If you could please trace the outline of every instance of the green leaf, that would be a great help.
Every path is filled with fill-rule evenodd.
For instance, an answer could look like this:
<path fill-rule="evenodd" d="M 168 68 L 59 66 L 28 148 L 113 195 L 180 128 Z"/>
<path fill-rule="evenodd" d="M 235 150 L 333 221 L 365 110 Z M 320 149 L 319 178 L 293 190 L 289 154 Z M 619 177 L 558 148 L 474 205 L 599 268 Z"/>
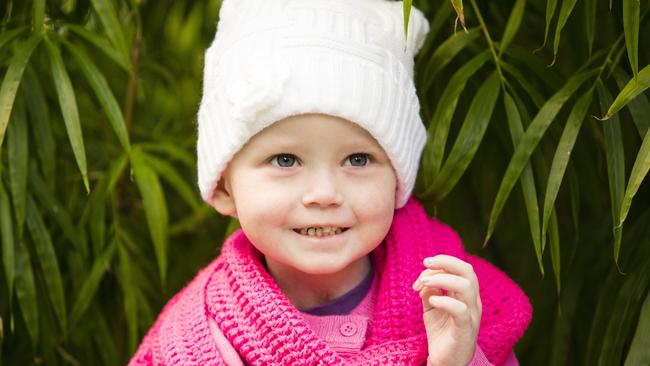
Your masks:
<path fill-rule="evenodd" d="M 41 39 L 40 35 L 34 34 L 29 40 L 21 42 L 16 51 L 9 66 L 2 83 L 0 87 L 0 147 L 2 146 L 5 134 L 18 88 L 20 84 L 25 67 L 33 51 Z"/>
<path fill-rule="evenodd" d="M 34 33 L 38 34 L 43 33 L 44 28 L 45 8 L 45 0 L 33 0 L 33 13 L 34 29 Z"/>
<path fill-rule="evenodd" d="M 559 228 L 558 221 L 555 209 L 552 210 L 550 225 L 549 223 L 550 245 L 550 253 L 552 268 L 554 275 L 556 287 L 556 291 L 559 297 L 561 290 L 561 256 L 560 245 Z"/>
<path fill-rule="evenodd" d="M 558 0 L 547 0 L 546 9 L 545 23 L 545 27 L 543 43 L 540 49 L 544 47 L 546 44 L 548 37 L 551 22 L 554 15 Z"/>
<path fill-rule="evenodd" d="M 640 137 L 643 138 L 650 127 L 650 109 L 650 103 L 645 94 L 641 93 L 631 100 L 627 105 Z M 614 73 L 614 77 L 619 88 L 623 89 L 630 79 L 624 72 L 618 69 Z"/>
<path fill-rule="evenodd" d="M 24 26 L 21 27 L 18 27 L 14 29 L 3 30 L 3 31 L 0 35 L 0 48 L 1 50 L 3 46 L 8 43 L 14 38 L 23 32 L 28 28 Z"/>
<path fill-rule="evenodd" d="M 36 289 L 33 272 L 28 250 L 24 242 L 20 240 L 17 242 L 16 259 L 16 267 L 15 286 L 16 294 L 23 318 L 27 326 L 27 329 L 33 346 L 36 347 L 39 337 L 38 309 L 36 295 Z"/>
<path fill-rule="evenodd" d="M 648 292 L 642 307 L 634 336 L 628 353 L 625 362 L 624 366 L 645 365 L 650 364 L 650 292 Z"/>
<path fill-rule="evenodd" d="M 9 302 L 11 302 L 13 298 L 13 287 L 16 270 L 16 259 L 15 248 L 16 244 L 14 234 L 11 209 L 9 196 L 8 196 L 0 178 L 0 238 L 2 241 L 2 257 L 9 297 L 8 298 Z"/>
<path fill-rule="evenodd" d="M 106 0 L 92 0 L 92 2 L 94 9 L 105 29 L 108 36 L 116 50 L 123 59 L 129 59 L 129 53 L 119 20 L 112 1 Z"/>
<path fill-rule="evenodd" d="M 461 0 L 450 0 L 453 8 L 457 15 L 456 23 L 459 19 L 462 27 L 466 30 L 465 24 L 465 20 L 463 6 L 463 1 Z"/>
<path fill-rule="evenodd" d="M 554 55 L 554 59 L 552 63 L 554 63 L 557 56 L 561 35 L 562 30 L 566 24 L 567 21 L 573 10 L 577 0 L 563 0 L 559 15 L 558 20 L 556 27 L 554 39 L 554 49 L 553 53 Z"/>
<path fill-rule="evenodd" d="M 48 106 L 43 92 L 43 88 L 36 74 L 32 68 L 28 66 L 25 71 L 24 78 L 24 90 L 29 90 L 29 96 L 26 101 L 30 119 L 31 130 L 34 136 L 35 148 L 41 164 L 43 176 L 47 177 L 50 188 L 54 186 L 55 170 L 55 145 L 53 132 L 51 126 Z"/>
<path fill-rule="evenodd" d="M 138 325 L 137 282 L 132 269 L 135 264 L 130 261 L 130 256 L 127 249 L 124 245 L 120 244 L 118 247 L 119 261 L 120 263 L 121 287 L 124 294 L 124 307 L 128 332 L 129 354 L 133 354 L 136 350 L 138 338 Z"/>
<path fill-rule="evenodd" d="M 614 239 L 614 259 L 617 266 L 620 249 L 622 236 L 622 228 L 617 225 L 620 212 L 619 212 L 625 188 L 625 164 L 622 133 L 620 124 L 617 114 L 611 120 L 604 122 L 603 129 L 605 137 L 605 148 L 607 164 L 609 186 Z M 611 95 L 600 81 L 597 85 L 601 112 L 604 112 L 613 100 Z"/>
<path fill-rule="evenodd" d="M 403 16 L 404 32 L 405 40 L 408 40 L 408 27 L 410 15 L 412 4 L 412 0 L 404 0 L 403 3 Z"/>
<path fill-rule="evenodd" d="M 451 122 L 460 96 L 468 81 L 490 58 L 490 53 L 486 50 L 472 59 L 456 71 L 448 83 L 438 101 L 435 113 L 429 124 L 428 131 L 428 137 L 422 159 L 423 172 L 421 173 L 424 177 L 425 186 L 430 186 L 433 180 L 438 173 L 442 164 L 443 156 Z"/>
<path fill-rule="evenodd" d="M 198 192 L 195 192 L 172 165 L 161 159 L 155 156 L 146 154 L 145 156 L 148 164 L 164 179 L 171 185 L 186 202 L 191 207 L 195 210 L 199 209 L 200 203 L 197 197 L 199 197 Z"/>
<path fill-rule="evenodd" d="M 87 29 L 81 26 L 67 23 L 64 26 L 69 29 L 89 42 L 96 47 L 128 73 L 131 73 L 132 68 L 131 65 L 130 60 L 127 55 L 116 51 L 106 39 Z"/>
<path fill-rule="evenodd" d="M 514 5 L 512 9 L 505 28 L 501 42 L 499 48 L 499 58 L 501 58 L 503 51 L 507 49 L 510 43 L 517 33 L 524 15 L 526 4 L 526 0 L 517 0 Z"/>
<path fill-rule="evenodd" d="M 499 95 L 500 87 L 500 81 L 497 73 L 493 72 L 482 85 L 473 99 L 468 111 L 465 119 L 449 155 L 439 174 L 436 178 L 432 186 L 431 190 L 434 195 L 437 203 L 451 191 L 467 168 L 474 156 L 479 146 L 492 115 L 496 101 Z"/>
<path fill-rule="evenodd" d="M 587 80 L 596 74 L 596 69 L 586 71 L 573 75 L 562 88 L 551 97 L 542 107 L 536 115 L 517 146 L 505 173 L 497 194 L 491 213 L 485 243 L 489 240 L 494 230 L 497 219 L 509 195 L 539 142 L 563 105 L 578 88 Z"/>
<path fill-rule="evenodd" d="M 603 338 L 602 350 L 600 354 L 598 365 L 612 365 L 622 363 L 623 351 L 626 340 L 626 335 L 631 326 L 640 303 L 650 277 L 646 266 L 644 269 L 628 276 L 622 286 L 621 290 L 618 295 L 611 300 L 613 307 L 610 305 L 609 309 L 612 315 L 609 320 L 607 328 Z"/>
<path fill-rule="evenodd" d="M 630 80 L 627 84 L 620 92 L 608 110 L 603 119 L 607 119 L 617 112 L 650 86 L 650 65 L 646 65 L 638 74 L 638 77 Z"/>
<path fill-rule="evenodd" d="M 51 69 L 63 117 L 70 142 L 74 155 L 82 177 L 86 192 L 90 191 L 87 173 L 86 157 L 80 122 L 78 109 L 76 99 L 72 85 L 65 67 L 58 47 L 49 40 L 45 40 L 49 52 Z"/>
<path fill-rule="evenodd" d="M 90 272 L 84 281 L 82 286 L 77 296 L 71 311 L 69 321 L 70 329 L 74 329 L 75 326 L 87 310 L 104 275 L 112 260 L 116 247 L 116 240 L 113 240 L 94 262 Z"/>
<path fill-rule="evenodd" d="M 641 146 L 634 163 L 625 191 L 622 202 L 617 226 L 622 227 L 630 208 L 633 198 L 637 192 L 643 180 L 650 169 L 650 131 L 649 129 L 644 138 Z"/>
<path fill-rule="evenodd" d="M 63 330 L 67 329 L 67 318 L 63 284 L 57 258 L 54 249 L 48 230 L 43 221 L 38 208 L 31 197 L 28 195 L 27 204 L 27 226 L 35 248 L 39 263 L 44 275 L 44 280 L 47 286 L 47 290 L 52 303 L 60 325 Z"/>
<path fill-rule="evenodd" d="M 81 254 L 84 259 L 87 255 L 87 249 L 81 233 L 75 227 L 73 223 L 71 214 L 64 206 L 60 204 L 56 196 L 49 189 L 39 174 L 32 170 L 30 170 L 28 175 L 30 192 L 36 195 L 42 207 L 48 211 L 52 219 L 58 224 L 67 240 L 69 240 Z"/>
<path fill-rule="evenodd" d="M 148 152 L 152 152 L 159 153 L 166 155 L 170 158 L 180 162 L 187 166 L 189 168 L 196 169 L 196 162 L 194 156 L 185 149 L 180 146 L 176 143 L 172 142 L 157 141 L 156 143 L 146 143 L 148 142 L 139 143 L 138 147 L 139 146 L 144 150 Z"/>
<path fill-rule="evenodd" d="M 119 106 L 105 78 L 82 49 L 64 40 L 64 43 L 75 59 L 95 93 L 107 116 L 123 148 L 128 152 L 131 148 L 128 134 L 125 122 Z"/>
<path fill-rule="evenodd" d="M 476 40 L 480 34 L 478 27 L 465 32 L 456 33 L 443 42 L 435 51 L 428 61 L 424 70 L 424 73 L 421 77 L 422 83 L 419 89 L 422 93 L 426 93 L 432 85 L 435 78 L 440 71 L 461 51 Z"/>
<path fill-rule="evenodd" d="M 588 48 L 589 55 L 593 54 L 592 53 L 595 36 L 596 29 L 597 11 L 597 4 L 596 0 L 585 0 L 584 4 L 584 13 L 585 35 L 587 40 Z"/>
<path fill-rule="evenodd" d="M 531 235 L 540 271 L 544 275 L 544 268 L 542 258 L 543 254 L 540 235 L 539 209 L 537 195 L 532 167 L 528 163 L 522 172 L 521 185 L 528 218 Z M 516 105 L 509 93 L 504 92 L 504 104 L 510 133 L 514 146 L 517 146 L 524 132 L 520 114 Z"/>
<path fill-rule="evenodd" d="M 640 0 L 623 0 L 623 22 L 626 47 L 629 61 L 633 72 L 634 78 L 636 78 L 638 74 L 638 48 L 639 34 L 640 12 Z"/>
<path fill-rule="evenodd" d="M 20 97 L 16 101 L 15 111 L 12 115 L 11 122 L 8 129 L 8 144 L 7 148 L 8 152 L 9 174 L 9 186 L 12 199 L 15 216 L 18 240 L 22 240 L 25 217 L 25 212 L 27 185 L 27 170 L 29 158 L 28 147 L 28 130 L 27 121 L 25 117 L 24 99 Z"/>
<path fill-rule="evenodd" d="M 589 107 L 591 103 L 593 89 L 590 90 L 581 96 L 573 107 L 568 118 L 553 159 L 551 166 L 545 194 L 543 209 L 541 238 L 542 246 L 545 245 L 547 229 L 553 208 L 572 152 L 579 132 L 584 121 Z"/>
<path fill-rule="evenodd" d="M 133 149 L 131 156 L 131 162 L 136 182 L 142 198 L 146 217 L 152 239 L 157 260 L 161 279 L 161 282 L 165 287 L 167 267 L 168 214 L 163 191 L 158 178 L 154 171 L 149 165 L 143 153 L 138 149 Z"/>
<path fill-rule="evenodd" d="M 544 99 L 537 89 L 530 83 L 529 78 L 524 76 L 517 68 L 510 64 L 502 61 L 502 68 L 508 73 L 513 76 L 523 89 L 527 93 L 534 103 L 537 108 L 540 108 L 544 103 Z"/>
<path fill-rule="evenodd" d="M 415 74 L 418 75 L 421 73 L 421 69 L 424 64 L 425 55 L 429 55 L 429 51 L 433 44 L 435 43 L 438 33 L 442 27 L 447 21 L 452 11 L 451 3 L 443 2 L 437 8 L 433 20 L 430 21 L 430 28 L 424 43 L 418 54 L 420 56 L 416 58 L 415 70 L 416 70 Z"/>

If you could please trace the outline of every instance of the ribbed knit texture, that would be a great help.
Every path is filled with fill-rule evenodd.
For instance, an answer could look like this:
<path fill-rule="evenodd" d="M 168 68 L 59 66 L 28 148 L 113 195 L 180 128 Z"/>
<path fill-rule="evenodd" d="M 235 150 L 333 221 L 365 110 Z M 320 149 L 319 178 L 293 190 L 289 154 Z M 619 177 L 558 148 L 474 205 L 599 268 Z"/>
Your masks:
<path fill-rule="evenodd" d="M 219 365 L 223 364 L 209 329 L 208 318 L 213 317 L 227 339 L 250 365 L 424 365 L 427 357 L 427 342 L 422 319 L 422 304 L 418 294 L 411 289 L 412 284 L 423 269 L 422 258 L 438 254 L 446 254 L 456 256 L 472 264 L 479 280 L 483 312 L 477 342 L 490 362 L 499 365 L 503 363 L 517 341 L 523 334 L 531 319 L 531 307 L 526 297 L 516 284 L 498 269 L 479 258 L 464 253 L 458 236 L 452 229 L 434 219 L 430 219 L 417 201 L 411 198 L 402 209 L 396 211 L 391 228 L 384 242 L 375 249 L 373 259 L 380 280 L 376 304 L 365 348 L 355 355 L 344 360 L 311 330 L 304 318 L 281 291 L 260 261 L 261 255 L 248 240 L 242 231 L 237 231 L 225 242 L 220 256 L 197 275 L 191 283 L 171 300 L 145 338 L 129 365 Z"/>
<path fill-rule="evenodd" d="M 203 199 L 209 201 L 227 163 L 251 137 L 272 123 L 293 115 L 308 113 L 320 113 L 343 118 L 358 124 L 370 133 L 384 149 L 396 171 L 399 186 L 396 195 L 396 208 L 403 207 L 414 185 L 420 158 L 426 139 L 426 131 L 419 114 L 420 108 L 413 81 L 414 57 L 424 42 L 429 26 L 423 14 L 414 6 L 410 14 L 408 41 L 404 40 L 403 6 L 401 2 L 381 0 L 223 0 L 216 37 L 205 53 L 203 96 L 198 114 L 198 136 L 197 149 L 198 183 Z"/>

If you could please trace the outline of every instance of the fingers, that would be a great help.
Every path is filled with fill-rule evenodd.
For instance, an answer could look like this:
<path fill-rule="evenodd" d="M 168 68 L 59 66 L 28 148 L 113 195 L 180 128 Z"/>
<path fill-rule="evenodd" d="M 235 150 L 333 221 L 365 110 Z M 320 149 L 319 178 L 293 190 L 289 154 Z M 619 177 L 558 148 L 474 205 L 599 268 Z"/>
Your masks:
<path fill-rule="evenodd" d="M 469 280 L 476 279 L 476 275 L 473 269 L 472 265 L 455 257 L 447 255 L 435 255 L 437 256 L 426 258 L 424 260 L 424 264 L 428 269 L 437 270 L 443 270 L 446 272 L 458 275 Z"/>
<path fill-rule="evenodd" d="M 451 315 L 454 319 L 457 324 L 465 324 L 471 321 L 471 313 L 468 308 L 466 304 L 459 300 L 446 296 L 431 296 L 428 300 L 433 309 L 441 310 Z"/>
<path fill-rule="evenodd" d="M 444 273 L 436 273 L 431 275 L 427 274 L 423 274 L 418 280 L 414 289 L 420 291 L 424 287 L 441 289 L 445 289 L 449 295 L 459 299 L 464 302 L 469 303 L 475 301 L 477 294 L 471 282 L 465 278 L 456 275 Z"/>

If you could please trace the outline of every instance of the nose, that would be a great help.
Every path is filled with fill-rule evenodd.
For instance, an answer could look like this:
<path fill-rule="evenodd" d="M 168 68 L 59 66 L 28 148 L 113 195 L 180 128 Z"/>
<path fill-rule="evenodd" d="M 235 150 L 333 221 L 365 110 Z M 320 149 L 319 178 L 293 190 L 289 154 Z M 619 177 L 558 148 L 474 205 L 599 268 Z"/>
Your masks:
<path fill-rule="evenodd" d="M 326 169 L 319 169 L 319 171 L 312 175 L 312 179 L 308 180 L 308 186 L 305 190 L 302 199 L 304 206 L 320 206 L 322 207 L 337 206 L 342 204 L 343 198 L 338 186 L 335 173 L 331 172 Z"/>

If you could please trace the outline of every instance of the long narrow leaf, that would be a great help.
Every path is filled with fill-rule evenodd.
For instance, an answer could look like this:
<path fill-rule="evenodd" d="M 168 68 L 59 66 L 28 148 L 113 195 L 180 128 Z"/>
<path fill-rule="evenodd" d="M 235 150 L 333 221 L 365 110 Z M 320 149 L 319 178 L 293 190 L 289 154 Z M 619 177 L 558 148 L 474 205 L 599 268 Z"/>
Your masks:
<path fill-rule="evenodd" d="M 14 278 L 15 280 L 16 258 L 15 250 L 16 244 L 14 234 L 13 222 L 9 197 L 6 192 L 1 180 L 0 178 L 0 238 L 2 241 L 2 254 L 3 266 L 9 295 L 8 300 L 12 301 Z"/>
<path fill-rule="evenodd" d="M 551 214 L 551 220 L 549 225 L 550 243 L 550 253 L 552 269 L 554 274 L 556 287 L 556 291 L 559 297 L 561 290 L 561 254 L 560 247 L 559 226 L 557 216 L 554 208 Z"/>
<path fill-rule="evenodd" d="M 134 354 L 138 339 L 138 327 L 137 284 L 137 280 L 133 274 L 132 267 L 135 265 L 131 262 L 129 254 L 125 246 L 120 244 L 118 247 L 119 261 L 120 259 L 121 285 L 124 296 L 124 307 L 128 331 L 128 336 L 129 354 Z"/>
<path fill-rule="evenodd" d="M 556 7 L 557 7 L 557 1 L 559 0 L 547 0 L 546 6 L 545 21 L 545 27 L 543 43 L 540 49 L 544 47 L 545 46 L 547 41 L 550 28 L 551 21 L 554 16 Z"/>
<path fill-rule="evenodd" d="M 412 4 L 412 0 L 404 0 L 403 3 L 403 15 L 404 33 L 405 39 L 408 40 L 408 27 L 410 15 Z"/>
<path fill-rule="evenodd" d="M 622 132 L 619 120 L 616 114 L 611 120 L 604 122 L 603 129 L 605 137 L 605 150 L 606 154 L 612 218 L 614 239 L 614 260 L 617 265 L 620 250 L 622 235 L 622 227 L 617 225 L 620 207 L 622 201 L 625 188 L 625 167 Z M 601 111 L 604 111 L 612 101 L 612 97 L 608 90 L 599 82 L 597 86 Z"/>
<path fill-rule="evenodd" d="M 648 292 L 642 307 L 636 329 L 624 366 L 646 365 L 650 363 L 650 292 Z"/>
<path fill-rule="evenodd" d="M 650 87 L 650 65 L 647 65 L 638 73 L 638 77 L 631 80 L 626 85 L 619 93 L 603 118 L 604 119 L 608 119 L 626 105 L 638 95 Z"/>
<path fill-rule="evenodd" d="M 27 29 L 27 27 L 22 26 L 24 27 L 20 27 L 13 29 L 5 30 L 1 33 L 0 34 L 0 48 L 1 50 L 3 46 L 8 43 L 14 38 L 19 35 Z"/>
<path fill-rule="evenodd" d="M 576 139 L 586 116 L 588 108 L 591 103 L 593 89 L 590 89 L 587 93 L 583 94 L 578 100 L 571 111 L 556 150 L 551 166 L 544 200 L 542 222 L 541 240 L 543 247 L 546 240 L 546 234 L 553 207 L 557 197 Z"/>
<path fill-rule="evenodd" d="M 587 80 L 595 74 L 598 70 L 588 70 L 572 76 L 562 88 L 557 92 L 544 104 L 535 117 L 526 131 L 520 142 L 517 146 L 510 162 L 498 191 L 491 213 L 485 243 L 489 240 L 495 227 L 496 221 L 505 203 L 521 173 L 529 161 L 530 157 L 548 128 L 563 105 L 576 90 Z"/>
<path fill-rule="evenodd" d="M 47 49 L 49 50 L 51 70 L 59 101 L 69 140 L 87 192 L 90 191 L 87 172 L 86 156 L 75 93 L 65 67 L 58 47 L 50 41 L 46 40 Z"/>
<path fill-rule="evenodd" d="M 127 72 L 130 73 L 131 69 L 130 59 L 124 54 L 116 51 L 116 50 L 106 39 L 91 31 L 81 26 L 72 24 L 65 24 L 65 27 L 69 29 L 87 41 L 91 43 L 104 53 L 104 55 L 110 58 Z"/>
<path fill-rule="evenodd" d="M 9 168 L 9 186 L 12 199 L 15 216 L 18 240 L 22 240 L 25 217 L 25 212 L 27 185 L 27 170 L 29 158 L 28 145 L 28 128 L 25 116 L 24 100 L 20 96 L 17 100 L 14 112 L 8 130 L 8 144 L 7 144 Z"/>
<path fill-rule="evenodd" d="M 46 209 L 53 220 L 58 224 L 67 240 L 74 244 L 74 246 L 81 254 L 83 258 L 86 258 L 87 252 L 86 246 L 82 238 L 82 234 L 75 227 L 72 220 L 72 216 L 68 210 L 62 205 L 58 201 L 57 197 L 49 189 L 39 174 L 30 169 L 28 177 L 30 190 L 38 199 L 42 207 Z"/>
<path fill-rule="evenodd" d="M 28 113 L 30 118 L 30 123 L 35 142 L 35 149 L 41 164 L 42 172 L 43 176 L 48 179 L 48 183 L 51 188 L 54 186 L 55 170 L 56 162 L 54 135 L 51 126 L 48 106 L 44 95 L 42 86 L 34 70 L 28 66 L 25 71 L 24 78 L 24 90 L 29 90 L 29 96 L 26 100 Z"/>
<path fill-rule="evenodd" d="M 15 288 L 16 294 L 26 326 L 33 346 L 37 346 L 39 336 L 38 309 L 36 295 L 36 287 L 32 267 L 28 250 L 24 242 L 20 240 L 17 242 L 16 259 L 16 265 Z"/>
<path fill-rule="evenodd" d="M 508 47 L 510 43 L 514 37 L 517 33 L 519 28 L 522 21 L 525 10 L 526 4 L 526 0 L 517 0 L 511 11 L 510 15 L 507 22 L 499 48 L 499 59 L 502 54 Z"/>
<path fill-rule="evenodd" d="M 497 72 L 493 72 L 486 80 L 479 89 L 470 106 L 465 119 L 454 144 L 447 159 L 440 172 L 433 184 L 432 189 L 437 202 L 447 195 L 454 187 L 462 175 L 473 158 L 478 148 L 489 123 L 491 119 L 493 110 L 500 91 L 500 83 Z"/>
<path fill-rule="evenodd" d="M 119 106 L 105 78 L 81 48 L 70 43 L 63 41 L 75 59 L 95 93 L 111 123 L 112 127 L 124 149 L 128 152 L 131 148 L 125 122 Z"/>
<path fill-rule="evenodd" d="M 554 56 L 554 61 L 557 56 L 561 35 L 563 29 L 577 2 L 577 0 L 562 0 L 562 4 L 558 18 L 554 38 L 554 48 L 553 52 Z"/>
<path fill-rule="evenodd" d="M 44 27 L 45 9 L 45 0 L 33 0 L 33 12 L 34 32 L 38 34 L 43 32 Z"/>
<path fill-rule="evenodd" d="M 597 4 L 596 0 L 584 0 L 584 14 L 585 34 L 587 41 L 589 54 L 592 54 L 594 40 L 595 38 L 597 14 Z"/>
<path fill-rule="evenodd" d="M 110 40 L 123 59 L 128 59 L 128 50 L 124 36 L 113 2 L 106 0 L 91 0 L 93 6 L 103 25 Z"/>
<path fill-rule="evenodd" d="M 432 85 L 435 78 L 440 71 L 461 51 L 477 39 L 480 34 L 478 27 L 470 30 L 467 33 L 463 32 L 456 33 L 443 42 L 436 50 L 428 61 L 423 75 L 421 76 L 422 82 L 420 89 L 422 93 L 426 93 Z"/>
<path fill-rule="evenodd" d="M 650 127 L 650 109 L 650 103 L 645 94 L 642 93 L 638 95 L 627 104 L 629 110 L 633 121 L 638 131 L 640 138 L 644 137 Z M 630 79 L 624 72 L 618 69 L 614 73 L 614 77 L 619 88 L 623 89 Z"/>
<path fill-rule="evenodd" d="M 41 40 L 41 35 L 35 34 L 28 40 L 21 43 L 13 57 L 0 87 L 0 147 L 2 146 L 5 134 L 18 88 L 21 81 L 23 72 L 32 53 L 35 48 Z"/>
<path fill-rule="evenodd" d="M 428 128 L 428 141 L 423 154 L 423 173 L 425 186 L 429 186 L 439 171 L 442 164 L 443 157 L 450 126 L 460 95 L 471 77 L 490 59 L 490 54 L 487 50 L 476 56 L 457 71 L 452 76 L 439 100 L 434 114 Z"/>
<path fill-rule="evenodd" d="M 146 155 L 146 159 L 149 165 L 166 181 L 173 187 L 189 206 L 196 210 L 200 207 L 200 203 L 197 199 L 198 195 L 182 177 L 172 165 L 161 159 L 152 155 Z"/>
<path fill-rule="evenodd" d="M 532 167 L 529 163 L 522 172 L 521 185 L 528 218 L 531 235 L 540 271 L 544 275 L 544 268 L 542 260 L 542 254 L 543 256 L 540 234 L 539 209 L 537 197 L 537 191 L 535 185 Z M 524 132 L 520 114 L 516 105 L 509 93 L 504 92 L 504 105 L 506 112 L 510 133 L 514 147 L 518 144 Z"/>
<path fill-rule="evenodd" d="M 67 329 L 67 318 L 63 284 L 60 270 L 50 235 L 47 228 L 44 223 L 37 207 L 32 198 L 28 196 L 27 203 L 27 226 L 35 248 L 39 263 L 44 275 L 44 279 L 50 299 L 51 300 L 60 325 L 63 330 Z"/>
<path fill-rule="evenodd" d="M 628 214 L 633 198 L 637 192 L 643 180 L 650 169 L 650 131 L 649 129 L 644 138 L 640 149 L 636 157 L 625 191 L 621 205 L 618 222 L 618 226 L 622 226 Z"/>
<path fill-rule="evenodd" d="M 638 76 L 638 48 L 639 34 L 640 12 L 640 0 L 623 0 L 623 22 L 626 47 L 629 61 L 635 78 Z"/>
<path fill-rule="evenodd" d="M 147 160 L 138 149 L 133 149 L 131 156 L 131 161 L 136 182 L 144 204 L 145 214 L 154 246 L 161 279 L 161 283 L 165 286 L 166 280 L 167 264 L 168 214 L 164 194 L 158 178 L 154 171 L 148 164 Z"/>
<path fill-rule="evenodd" d="M 72 330 L 87 310 L 102 279 L 114 255 L 116 247 L 116 242 L 114 239 L 106 248 L 105 250 L 95 261 L 90 272 L 84 281 L 75 301 L 70 314 L 69 323 Z"/>

